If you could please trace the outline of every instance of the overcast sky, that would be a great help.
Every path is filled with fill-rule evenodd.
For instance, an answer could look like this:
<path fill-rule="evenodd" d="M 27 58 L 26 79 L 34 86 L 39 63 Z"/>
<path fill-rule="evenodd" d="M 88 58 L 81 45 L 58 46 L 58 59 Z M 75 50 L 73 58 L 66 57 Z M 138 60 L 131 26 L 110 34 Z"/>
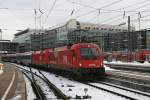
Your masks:
<path fill-rule="evenodd" d="M 73 18 L 77 19 L 78 21 L 94 23 L 106 24 L 117 25 L 124 22 L 127 22 L 127 16 L 131 16 L 131 25 L 135 26 L 138 31 L 139 29 L 139 22 L 138 18 L 140 18 L 141 22 L 141 29 L 148 28 L 150 28 L 150 0 L 0 0 L 0 28 L 2 29 L 3 33 L 3 39 L 13 39 L 13 35 L 18 32 L 16 31 L 19 30 L 23 30 L 27 28 L 35 28 L 35 12 L 36 14 L 36 28 L 41 28 L 41 27 L 45 28 L 57 25 L 66 21 Z"/>

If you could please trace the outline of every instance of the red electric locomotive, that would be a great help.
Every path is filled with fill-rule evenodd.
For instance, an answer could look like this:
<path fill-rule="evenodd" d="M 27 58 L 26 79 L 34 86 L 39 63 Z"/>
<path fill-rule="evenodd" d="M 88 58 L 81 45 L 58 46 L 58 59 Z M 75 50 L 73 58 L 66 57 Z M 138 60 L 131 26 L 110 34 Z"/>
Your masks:
<path fill-rule="evenodd" d="M 36 51 L 29 53 L 14 54 L 12 55 L 3 56 L 3 60 L 12 62 L 16 62 L 25 65 L 30 65 L 40 69 L 46 69 L 50 70 L 57 69 L 57 71 L 68 72 L 69 72 L 76 75 L 104 75 L 105 73 L 105 71 L 103 61 L 104 59 L 102 50 L 100 49 L 98 45 L 90 43 L 79 43 L 68 47 L 68 46 L 61 47 L 52 49 L 45 49 L 40 51 Z"/>
<path fill-rule="evenodd" d="M 43 65 L 43 67 L 48 68 L 52 68 L 61 70 L 66 71 L 72 72 L 72 73 L 80 75 L 91 74 L 104 74 L 105 72 L 105 70 L 103 64 L 103 54 L 101 50 L 98 45 L 90 43 L 77 43 L 79 44 L 75 44 L 69 47 L 68 46 L 56 48 L 52 50 L 53 49 L 45 49 L 44 51 L 38 52 L 34 52 L 32 55 L 32 64 L 37 65 Z"/>

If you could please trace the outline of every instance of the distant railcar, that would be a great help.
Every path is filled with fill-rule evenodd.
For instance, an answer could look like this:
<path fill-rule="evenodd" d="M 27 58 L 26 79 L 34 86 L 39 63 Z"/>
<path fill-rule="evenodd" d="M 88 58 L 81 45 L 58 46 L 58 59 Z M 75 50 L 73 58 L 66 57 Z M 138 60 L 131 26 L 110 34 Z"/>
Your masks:
<path fill-rule="evenodd" d="M 136 52 L 136 60 L 139 62 L 144 63 L 142 62 L 146 61 L 150 62 L 150 50 L 140 50 Z"/>
<path fill-rule="evenodd" d="M 107 52 L 106 55 L 107 59 L 105 60 L 112 61 L 118 61 L 129 62 L 134 61 L 141 62 L 142 63 L 146 61 L 150 62 L 150 50 L 139 50 L 135 52 L 129 52 L 123 51 L 119 52 L 121 51 L 115 51 L 111 53 L 108 54 Z"/>

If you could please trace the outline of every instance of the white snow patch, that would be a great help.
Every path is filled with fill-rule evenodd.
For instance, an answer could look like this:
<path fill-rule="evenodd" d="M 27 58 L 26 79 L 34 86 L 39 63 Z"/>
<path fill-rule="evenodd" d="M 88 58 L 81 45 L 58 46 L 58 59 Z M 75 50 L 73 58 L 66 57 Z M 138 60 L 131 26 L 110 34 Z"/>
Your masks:
<path fill-rule="evenodd" d="M 104 65 L 105 70 L 116 70 L 112 68 L 111 68 L 108 66 Z M 104 64 L 109 62 L 105 61 L 104 60 Z"/>
<path fill-rule="evenodd" d="M 105 70 L 116 70 L 105 65 L 104 66 Z"/>
<path fill-rule="evenodd" d="M 83 98 L 83 96 L 90 96 L 92 97 L 88 99 L 93 100 L 100 100 L 100 97 L 103 100 L 112 100 L 110 99 L 115 98 L 115 100 L 126 100 L 126 99 L 116 95 L 114 95 L 105 91 L 101 90 L 99 90 L 90 86 L 83 84 L 73 80 L 69 80 L 63 77 L 52 74 L 45 72 L 43 72 L 46 77 L 54 84 L 60 89 L 61 89 L 63 93 L 64 93 L 69 97 L 71 97 L 71 99 L 77 99 L 76 96 L 81 96 L 79 97 Z"/>
<path fill-rule="evenodd" d="M 122 65 L 120 64 L 132 66 L 137 66 L 144 67 L 142 66 L 146 67 L 150 67 L 150 62 L 149 64 L 146 60 L 144 63 L 135 62 L 137 61 L 132 62 L 128 62 L 114 61 L 110 62 L 104 61 L 104 64 L 113 64 L 117 65 L 115 64 Z"/>
<path fill-rule="evenodd" d="M 26 90 L 27 96 L 27 100 L 32 100 L 36 99 L 36 95 L 34 93 L 32 89 L 31 83 L 26 77 L 25 75 L 24 78 L 26 85 Z"/>

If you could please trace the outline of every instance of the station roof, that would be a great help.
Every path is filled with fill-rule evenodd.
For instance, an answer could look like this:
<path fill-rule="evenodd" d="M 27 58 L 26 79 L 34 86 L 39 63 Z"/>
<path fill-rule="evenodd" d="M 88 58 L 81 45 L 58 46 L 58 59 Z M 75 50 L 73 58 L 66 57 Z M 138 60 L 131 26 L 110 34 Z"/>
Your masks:
<path fill-rule="evenodd" d="M 12 42 L 9 40 L 0 40 L 0 42 Z"/>
<path fill-rule="evenodd" d="M 0 40 L 0 43 L 16 43 L 18 42 L 13 42 L 9 40 Z"/>
<path fill-rule="evenodd" d="M 29 28 L 28 28 L 24 30 L 15 34 L 15 36 L 18 36 L 28 32 L 29 30 Z"/>

